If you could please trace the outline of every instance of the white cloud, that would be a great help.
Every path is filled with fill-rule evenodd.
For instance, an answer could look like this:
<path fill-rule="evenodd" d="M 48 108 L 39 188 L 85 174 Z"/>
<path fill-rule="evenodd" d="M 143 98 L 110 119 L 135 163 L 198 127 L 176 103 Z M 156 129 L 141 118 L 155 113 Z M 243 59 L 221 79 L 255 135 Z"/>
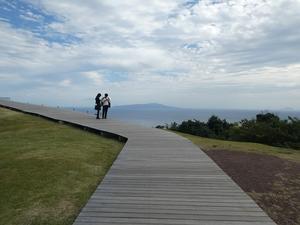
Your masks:
<path fill-rule="evenodd" d="M 71 81 L 72 80 L 67 79 L 63 80 L 60 82 L 59 83 L 60 86 L 65 87 L 69 87 L 71 85 Z"/>
<path fill-rule="evenodd" d="M 12 28 L 6 20 L 0 20 L 0 80 L 5 74 L 6 78 L 1 83 L 10 83 L 7 74 L 14 74 L 21 78 L 19 82 L 24 84 L 22 88 L 34 92 L 39 99 L 39 89 L 27 83 L 33 83 L 44 88 L 67 87 L 72 91 L 76 90 L 82 101 L 77 103 L 84 104 L 84 99 L 102 89 L 115 95 L 113 99 L 121 103 L 148 102 L 158 101 L 167 104 L 179 105 L 182 96 L 186 99 L 185 106 L 202 107 L 261 107 L 271 101 L 270 107 L 283 107 L 290 106 L 299 108 L 297 101 L 289 96 L 298 96 L 299 87 L 300 47 L 300 32 L 297 28 L 300 24 L 300 0 L 243 0 L 219 1 L 213 5 L 211 0 L 203 0 L 190 5 L 182 0 L 162 0 L 143 1 L 133 0 L 123 1 L 119 0 L 87 1 L 44 1 L 30 0 L 48 13 L 56 16 L 61 21 L 55 21 L 47 26 L 50 35 L 54 32 L 76 36 L 81 41 L 67 44 L 61 43 L 50 43 L 46 40 L 35 36 L 30 30 Z M 27 18 L 40 19 L 30 11 L 26 13 Z M 256 101 L 256 96 L 266 95 L 265 101 Z M 65 90 L 59 97 L 63 103 Z M 132 97 L 122 99 L 125 92 Z M 127 74 L 119 79 L 115 74 Z M 0 95 L 7 95 L 7 87 L 4 93 L 0 91 Z M 237 99 L 232 102 L 223 99 Z M 161 97 L 157 100 L 155 92 Z M 66 105 L 69 98 L 65 96 Z M 11 76 L 12 81 L 17 77 Z M 14 95 L 12 90 L 9 94 Z"/>
<path fill-rule="evenodd" d="M 90 71 L 86 72 L 82 72 L 81 74 L 85 77 L 89 79 L 93 82 L 94 85 L 102 85 L 103 83 L 103 75 L 102 75 L 96 71 Z"/>
<path fill-rule="evenodd" d="M 20 18 L 30 21 L 39 22 L 43 21 L 43 17 L 40 15 L 33 14 L 32 12 L 28 11 L 24 12 L 24 13 L 20 15 Z"/>

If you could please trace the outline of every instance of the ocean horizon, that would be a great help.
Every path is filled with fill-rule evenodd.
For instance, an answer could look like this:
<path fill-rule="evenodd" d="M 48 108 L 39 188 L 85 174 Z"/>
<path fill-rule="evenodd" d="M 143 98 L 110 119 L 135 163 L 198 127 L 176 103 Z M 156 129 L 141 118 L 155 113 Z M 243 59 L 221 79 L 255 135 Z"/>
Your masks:
<path fill-rule="evenodd" d="M 178 108 L 159 105 L 162 107 L 148 107 L 152 104 L 146 104 L 144 105 L 140 105 L 140 107 L 124 106 L 117 106 L 110 108 L 108 114 L 108 118 L 116 119 L 122 121 L 126 122 L 140 125 L 148 127 L 154 127 L 158 125 L 162 125 L 169 124 L 173 122 L 180 123 L 186 120 L 197 120 L 205 122 L 213 115 L 215 115 L 222 119 L 226 119 L 228 122 L 238 122 L 244 119 L 250 119 L 255 118 L 256 114 L 264 112 L 268 112 L 273 113 L 277 115 L 282 119 L 286 119 L 290 116 L 300 118 L 300 111 L 292 110 L 294 111 L 276 110 L 253 110 L 231 109 L 192 109 Z M 90 114 L 95 114 L 96 111 L 91 107 L 68 107 L 68 109 L 83 112 Z"/>

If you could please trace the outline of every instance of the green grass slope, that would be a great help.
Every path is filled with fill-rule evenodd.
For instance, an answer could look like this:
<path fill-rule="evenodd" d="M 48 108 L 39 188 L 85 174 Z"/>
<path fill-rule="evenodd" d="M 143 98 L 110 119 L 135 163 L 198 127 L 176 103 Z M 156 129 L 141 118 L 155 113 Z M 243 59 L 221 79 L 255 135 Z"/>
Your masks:
<path fill-rule="evenodd" d="M 291 160 L 296 162 L 300 162 L 300 150 L 294 150 L 289 148 L 285 148 L 275 147 L 263 144 L 247 142 L 227 141 L 217 139 L 207 138 L 197 136 L 179 132 L 174 132 L 190 140 L 199 147 L 204 150 L 220 150 L 239 151 L 253 153 L 265 154 L 279 157 L 284 159 Z"/>
<path fill-rule="evenodd" d="M 0 108 L 0 217 L 0 224 L 11 225 L 18 225 L 22 224 L 31 225 L 64 225 L 71 224 L 77 215 L 108 170 L 122 148 L 123 144 L 117 141 L 101 137 L 84 131 L 36 117 L 28 115 L 2 108 Z"/>

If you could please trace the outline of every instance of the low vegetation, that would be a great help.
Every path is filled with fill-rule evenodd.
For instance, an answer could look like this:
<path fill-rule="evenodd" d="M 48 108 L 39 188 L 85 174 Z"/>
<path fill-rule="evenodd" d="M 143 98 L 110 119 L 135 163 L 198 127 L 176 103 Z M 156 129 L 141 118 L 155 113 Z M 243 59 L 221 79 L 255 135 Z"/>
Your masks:
<path fill-rule="evenodd" d="M 157 126 L 157 128 L 166 128 L 174 131 L 178 131 L 203 137 L 219 139 L 223 140 L 242 141 L 252 142 L 266 144 L 279 147 L 283 147 L 296 149 L 300 149 L 300 119 L 290 117 L 284 120 L 280 119 L 277 115 L 270 113 L 261 114 L 257 114 L 255 119 L 247 120 L 249 119 L 244 119 L 237 123 L 230 123 L 215 116 L 211 116 L 207 122 L 203 122 L 196 120 L 192 120 L 184 121 L 180 124 L 175 123 L 175 122 L 168 126 Z"/>
<path fill-rule="evenodd" d="M 298 150 L 287 148 L 276 147 L 258 143 L 244 142 L 231 141 L 209 138 L 201 137 L 180 132 L 174 132 L 190 140 L 195 144 L 205 151 L 212 150 L 221 150 L 236 151 L 248 153 L 256 153 L 274 156 L 293 161 L 300 163 L 300 151 Z"/>
<path fill-rule="evenodd" d="M 22 224 L 31 225 L 65 225 L 72 224 L 77 215 L 108 170 L 122 148 L 123 144 L 117 141 L 109 139 L 61 124 L 48 121 L 44 119 L 0 108 L 0 197 L 1 201 L 0 206 L 0 224 L 11 225 L 18 225 Z"/>

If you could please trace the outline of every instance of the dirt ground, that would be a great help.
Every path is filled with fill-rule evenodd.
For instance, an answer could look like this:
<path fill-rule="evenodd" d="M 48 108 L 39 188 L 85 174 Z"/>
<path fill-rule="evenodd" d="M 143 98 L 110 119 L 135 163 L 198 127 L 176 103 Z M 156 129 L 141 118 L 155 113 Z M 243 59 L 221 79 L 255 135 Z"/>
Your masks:
<path fill-rule="evenodd" d="M 210 150 L 205 152 L 247 193 L 252 197 L 261 208 L 279 225 L 300 225 L 300 163 L 298 163 L 283 159 L 274 156 L 251 153 L 225 150 Z"/>

